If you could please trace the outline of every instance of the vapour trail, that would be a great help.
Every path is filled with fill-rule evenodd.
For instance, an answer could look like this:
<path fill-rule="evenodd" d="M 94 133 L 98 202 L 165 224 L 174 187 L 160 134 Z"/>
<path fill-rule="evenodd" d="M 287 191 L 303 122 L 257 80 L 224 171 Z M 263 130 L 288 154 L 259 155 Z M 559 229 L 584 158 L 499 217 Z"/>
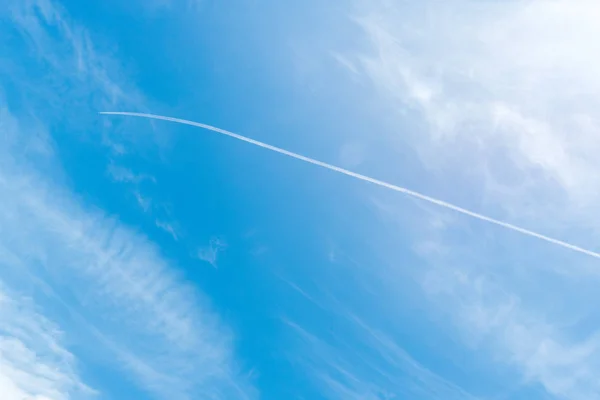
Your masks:
<path fill-rule="evenodd" d="M 327 169 L 401 193 L 480 220 L 514 231 L 593 257 L 600 259 L 600 253 L 589 250 L 515 225 L 492 218 L 417 192 L 383 181 L 363 175 L 314 159 L 280 148 L 219 128 L 205 124 L 183 119 L 176 118 L 145 113 L 129 112 L 100 112 L 100 114 L 129 116 L 168 121 L 186 125 L 190 125 L 219 133 L 278 153 Z"/>

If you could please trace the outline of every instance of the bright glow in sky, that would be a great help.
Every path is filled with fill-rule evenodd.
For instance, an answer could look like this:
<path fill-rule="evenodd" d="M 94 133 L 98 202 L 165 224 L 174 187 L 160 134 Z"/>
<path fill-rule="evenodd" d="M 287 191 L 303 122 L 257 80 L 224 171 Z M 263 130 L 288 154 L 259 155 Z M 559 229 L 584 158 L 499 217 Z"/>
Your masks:
<path fill-rule="evenodd" d="M 402 0 L 319 2 L 172 0 L 131 1 L 7 0 L 0 10 L 0 234 L 0 398 L 10 400 L 124 399 L 360 400 L 583 400 L 600 398 L 600 312 L 597 308 L 600 265 L 598 259 L 426 202 L 206 131 L 158 120 L 99 115 L 99 111 L 129 111 L 173 116 L 204 123 L 424 194 L 489 217 L 598 252 L 600 157 L 600 4 L 591 0 L 501 0 L 406 1 Z"/>

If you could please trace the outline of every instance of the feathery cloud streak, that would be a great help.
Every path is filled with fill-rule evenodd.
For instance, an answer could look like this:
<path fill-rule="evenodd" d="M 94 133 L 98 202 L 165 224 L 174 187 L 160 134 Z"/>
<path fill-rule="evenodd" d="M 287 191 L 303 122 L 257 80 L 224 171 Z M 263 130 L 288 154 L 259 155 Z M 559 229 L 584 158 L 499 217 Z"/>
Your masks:
<path fill-rule="evenodd" d="M 117 218 L 97 209 L 61 183 L 67 181 L 52 134 L 62 137 L 61 146 L 78 145 L 80 126 L 91 127 L 86 111 L 117 105 L 138 108 L 141 97 L 138 90 L 132 88 L 111 55 L 95 46 L 88 30 L 73 20 L 61 5 L 51 0 L 10 1 L 0 11 L 0 33 L 9 38 L 0 67 L 0 228 L 0 279 L 11 293 L 25 293 L 39 308 L 39 327 L 30 333 L 24 327 L 12 328 L 19 313 L 2 312 L 2 336 L 15 352 L 3 351 L 3 356 L 24 360 L 15 398 L 28 398 L 37 395 L 56 400 L 79 398 L 77 374 L 70 369 L 76 356 L 82 363 L 114 370 L 127 381 L 159 398 L 252 399 L 256 393 L 238 367 L 233 351 L 232 334 L 203 295 L 178 274 L 179 268 L 163 258 L 159 248 L 142 234 L 122 224 Z M 43 342 L 54 336 L 65 336 L 65 343 L 76 342 L 78 351 L 71 357 L 61 350 L 59 340 Z M 100 148 L 125 149 L 122 138 L 117 142 L 107 136 L 103 138 Z M 12 363 L 0 371 L 3 382 L 14 382 Z M 43 378 L 39 368 L 54 369 L 53 380 Z M 25 385 L 38 385 L 36 390 L 23 389 Z M 16 354 L 18 342 L 23 343 L 21 354 Z M 126 181 L 135 176 L 123 174 L 119 177 Z M 39 359 L 38 364 L 24 362 Z M 62 352 L 54 356 L 52 349 Z"/>
<path fill-rule="evenodd" d="M 76 372 L 77 358 L 62 345 L 63 332 L 55 323 L 39 313 L 33 301 L 7 289 L 0 280 L 0 392 L 5 399 L 33 399 L 66 400 L 76 395 L 77 399 L 91 397 L 97 393 L 85 385 Z M 6 259 L 0 258 L 0 267 L 11 268 Z"/>
<path fill-rule="evenodd" d="M 142 235 L 133 231 L 97 210 L 89 210 L 67 191 L 57 187 L 30 167 L 2 151 L 0 167 L 0 223 L 3 233 L 0 237 L 0 246 L 17 264 L 3 272 L 3 277 L 21 274 L 39 277 L 72 308 L 85 317 L 84 328 L 114 353 L 124 372 L 132 373 L 141 386 L 161 397 L 170 398 L 200 397 L 217 399 L 234 398 L 251 399 L 254 392 L 238 370 L 232 350 L 231 334 L 211 309 L 204 296 L 177 276 L 176 268 L 163 260 L 158 249 Z M 18 126 L 10 121 L 7 112 L 0 124 L 18 130 Z"/>

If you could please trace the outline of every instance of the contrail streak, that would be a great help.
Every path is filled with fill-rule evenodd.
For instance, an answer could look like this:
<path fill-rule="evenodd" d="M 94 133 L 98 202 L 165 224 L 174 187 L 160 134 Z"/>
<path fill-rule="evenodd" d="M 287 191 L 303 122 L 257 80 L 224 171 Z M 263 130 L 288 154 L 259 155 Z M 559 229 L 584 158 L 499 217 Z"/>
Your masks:
<path fill-rule="evenodd" d="M 327 169 L 401 193 L 457 212 L 492 224 L 557 245 L 596 258 L 600 258 L 600 253 L 589 250 L 515 225 L 492 218 L 423 194 L 395 185 L 363 175 L 314 159 L 280 148 L 219 128 L 205 124 L 182 119 L 145 113 L 129 112 L 100 112 L 100 114 L 129 116 L 168 121 L 197 127 L 213 131 L 251 144 Z"/>

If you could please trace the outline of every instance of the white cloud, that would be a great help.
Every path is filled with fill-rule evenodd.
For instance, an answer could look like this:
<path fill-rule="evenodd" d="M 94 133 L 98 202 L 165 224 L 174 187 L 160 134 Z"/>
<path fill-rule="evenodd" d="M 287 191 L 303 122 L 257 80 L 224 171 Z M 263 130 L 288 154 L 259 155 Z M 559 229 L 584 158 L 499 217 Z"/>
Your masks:
<path fill-rule="evenodd" d="M 179 236 L 176 229 L 173 225 L 174 224 L 164 221 L 160 220 L 156 220 L 155 222 L 156 226 L 171 235 L 174 240 L 178 240 Z"/>
<path fill-rule="evenodd" d="M 197 257 L 201 260 L 206 262 L 210 264 L 216 268 L 219 254 L 228 246 L 224 240 L 217 237 L 212 237 L 208 245 L 200 248 L 197 253 Z"/>
<path fill-rule="evenodd" d="M 46 179 L 3 152 L 0 185 L 3 195 L 0 200 L 0 223 L 4 231 L 0 243 L 23 268 L 22 274 L 35 276 L 42 271 L 53 279 L 46 284 L 59 289 L 63 296 L 74 299 L 92 328 L 107 338 L 104 344 L 110 349 L 127 349 L 116 354 L 146 389 L 158 390 L 157 377 L 163 377 L 172 398 L 203 394 L 212 398 L 229 398 L 233 395 L 250 399 L 252 391 L 239 377 L 231 349 L 230 335 L 207 305 L 206 299 L 178 278 L 173 267 L 164 261 L 155 247 L 146 239 L 97 211 L 87 210 L 74 198 L 62 189 L 55 187 Z M 3 126 L 16 125 L 2 121 Z M 163 388 L 157 394 L 165 395 Z"/>
<path fill-rule="evenodd" d="M 50 66 L 52 71 L 72 79 L 77 79 L 84 87 L 78 88 L 79 93 L 85 93 L 85 89 L 101 89 L 98 91 L 88 90 L 95 95 L 90 98 L 93 102 L 99 102 L 93 106 L 108 106 L 124 100 L 133 103 L 138 95 L 136 91 L 123 90 L 120 83 L 116 82 L 109 74 L 111 59 L 100 54 L 96 51 L 87 31 L 83 27 L 72 23 L 60 5 L 50 0 L 25 0 L 23 1 L 9 1 L 8 6 L 5 10 L 14 23 L 13 25 L 27 41 L 27 43 L 39 58 L 43 59 Z M 59 83 L 59 77 L 50 78 L 46 83 Z M 59 101 L 57 92 L 52 97 L 52 101 Z M 39 90 L 49 89 L 40 87 Z"/>
<path fill-rule="evenodd" d="M 600 16 L 600 9 L 595 1 L 546 1 L 477 2 L 461 0 L 452 3 L 390 1 L 367 8 L 356 20 L 371 42 L 371 52 L 358 56 L 364 73 L 404 111 L 419 116 L 428 124 L 424 129 L 415 125 L 408 128 L 425 164 L 449 168 L 453 172 L 479 174 L 485 185 L 482 189 L 499 203 L 510 201 L 509 209 L 518 211 L 520 218 L 533 211 L 523 198 L 544 195 L 562 217 L 567 210 L 570 217 L 594 205 L 600 194 L 595 183 L 600 177 L 600 163 L 595 155 L 600 149 L 599 129 L 600 81 L 596 72 L 600 66 L 599 45 L 592 38 L 600 34 L 597 20 Z M 548 196 L 548 189 L 554 190 L 554 195 Z"/>
<path fill-rule="evenodd" d="M 112 57 L 111 49 L 96 46 L 87 29 L 73 20 L 59 3 L 51 0 L 9 0 L 0 11 L 3 22 L 0 26 L 0 33 L 4 36 L 13 38 L 5 46 L 6 55 L 0 66 L 0 79 L 5 80 L 28 95 L 18 96 L 19 114 L 25 114 L 33 120 L 40 120 L 43 125 L 68 123 L 69 128 L 78 133 L 78 139 L 86 139 L 109 148 L 115 155 L 120 156 L 128 152 L 131 145 L 151 147 L 154 142 L 146 137 L 141 142 L 121 125 L 110 121 L 97 121 L 96 111 L 122 104 L 134 109 L 143 109 L 144 99 L 139 90 L 130 84 L 124 72 L 127 66 Z M 100 133 L 100 137 L 89 135 Z"/>
<path fill-rule="evenodd" d="M 149 198 L 143 195 L 138 191 L 134 191 L 133 193 L 137 203 L 144 212 L 147 212 L 151 210 L 152 206 L 152 200 Z"/>
<path fill-rule="evenodd" d="M 65 400 L 73 398 L 79 399 L 91 397 L 97 393 L 85 385 L 77 374 L 76 359 L 62 344 L 62 333 L 56 324 L 37 312 L 35 306 L 30 299 L 21 297 L 8 291 L 0 281 L 0 391 L 3 399 L 10 400 L 34 399 L 43 400 Z M 4 268 L 12 268 L 1 260 L 0 265 Z"/>
<path fill-rule="evenodd" d="M 383 399 L 387 400 L 408 398 L 416 400 L 473 400 L 477 398 L 454 384 L 444 379 L 420 364 L 383 332 L 375 329 L 353 314 L 346 313 L 342 329 L 336 315 L 336 330 L 321 336 L 317 335 L 290 321 L 284 321 L 296 337 L 299 352 L 292 356 L 292 362 L 301 364 L 320 388 L 326 399 Z"/>
<path fill-rule="evenodd" d="M 597 397 L 600 392 L 600 386 L 595 378 L 600 371 L 600 337 L 597 332 L 581 329 L 580 310 L 572 310 L 570 316 L 564 317 L 559 310 L 551 310 L 556 306 L 549 302 L 531 300 L 526 294 L 522 280 L 497 276 L 503 273 L 484 262 L 478 267 L 460 265 L 468 262 L 466 257 L 458 257 L 446 254 L 441 257 L 434 255 L 429 257 L 432 267 L 425 272 L 422 283 L 426 292 L 440 308 L 450 315 L 455 327 L 447 331 L 457 330 L 470 348 L 489 351 L 495 361 L 514 365 L 522 371 L 526 382 L 539 382 L 550 393 L 561 398 L 583 400 Z M 578 302 L 571 293 L 576 287 L 572 283 L 559 287 L 548 285 L 546 279 L 540 277 L 537 284 L 554 293 L 567 309 L 578 306 Z M 481 260 L 484 255 L 471 255 L 471 261 Z"/>
<path fill-rule="evenodd" d="M 144 181 L 156 182 L 154 177 L 149 175 L 145 174 L 134 173 L 131 169 L 120 166 L 113 163 L 110 163 L 107 168 L 107 172 L 111 178 L 117 182 L 131 183 L 138 184 Z"/>
<path fill-rule="evenodd" d="M 423 164 L 449 184 L 443 197 L 464 195 L 468 206 L 519 222 L 540 231 L 584 244 L 597 236 L 600 225 L 595 206 L 600 198 L 597 182 L 600 178 L 600 79 L 596 71 L 600 68 L 599 43 L 591 39 L 600 35 L 600 8 L 596 1 L 477 1 L 461 0 L 453 2 L 386 1 L 358 6 L 356 22 L 369 41 L 369 51 L 346 56 L 359 62 L 361 74 L 375 84 L 386 104 L 392 104 L 398 111 L 397 122 L 405 142 L 414 146 Z M 426 293 L 454 328 L 472 349 L 494 356 L 492 361 L 516 367 L 530 383 L 539 383 L 554 397 L 574 399 L 598 398 L 600 387 L 594 377 L 600 373 L 598 327 L 598 312 L 587 304 L 599 300 L 593 288 L 598 282 L 597 267 L 580 258 L 453 217 L 445 224 L 436 223 L 450 214 L 432 209 L 410 216 L 393 206 L 382 212 L 389 218 L 402 218 L 402 230 L 406 230 L 408 221 L 417 252 L 430 266 L 411 275 L 418 276 Z M 386 280 L 394 282 L 390 275 L 397 272 L 385 271 Z"/>
<path fill-rule="evenodd" d="M 27 96 L 20 105 L 18 120 L 4 104 L 0 109 L 1 142 L 0 153 L 0 262 L 9 265 L 0 272 L 0 278 L 12 288 L 26 288 L 37 304 L 69 310 L 69 317 L 57 313 L 52 317 L 60 324 L 65 336 L 76 335 L 79 345 L 96 358 L 92 362 L 104 362 L 138 383 L 140 387 L 160 398 L 250 399 L 256 397 L 255 390 L 240 371 L 233 352 L 232 335 L 213 310 L 205 297 L 178 275 L 178 268 L 163 259 L 158 248 L 143 235 L 121 224 L 118 220 L 86 204 L 61 183 L 64 173 L 53 151 L 40 152 L 41 146 L 27 147 L 44 127 L 56 124 L 69 130 L 87 132 L 90 126 L 104 130 L 106 137 L 92 142 L 107 145 L 119 155 L 126 151 L 129 138 L 125 134 L 116 138 L 112 132 L 123 132 L 117 125 L 95 126 L 96 111 L 119 103 L 138 108 L 140 97 L 137 91 L 128 87 L 114 60 L 96 50 L 87 31 L 72 21 L 62 8 L 50 0 L 14 1 L 0 10 L 3 20 L 0 31 L 22 45 L 8 50 L 16 62 L 2 59 L 1 80 L 8 79 Z M 70 366 L 58 360 L 55 386 L 66 399 L 69 392 L 69 379 L 75 381 L 76 376 L 61 370 Z M 40 350 L 11 332 L 12 339 L 23 342 L 21 358 Z M 24 383 L 36 384 L 36 375 L 22 376 L 18 389 L 23 391 Z M 42 357 L 39 364 L 54 366 L 55 359 Z M 130 179 L 135 175 L 120 170 L 122 179 Z M 43 396 L 55 396 L 54 392 L 39 392 Z M 52 391 L 51 383 L 43 383 Z"/>
<path fill-rule="evenodd" d="M 336 62 L 337 62 L 343 67 L 354 75 L 358 75 L 359 71 L 355 64 L 349 59 L 345 56 L 339 53 L 334 53 L 330 54 Z"/>
<path fill-rule="evenodd" d="M 495 371 L 514 367 L 524 378 L 514 386 L 533 386 L 539 384 L 554 398 L 582 400 L 597 397 L 600 389 L 595 378 L 600 372 L 598 357 L 600 346 L 597 321 L 600 314 L 592 305 L 598 300 L 596 289 L 599 277 L 594 264 L 589 272 L 581 266 L 586 260 L 554 248 L 518 238 L 490 227 L 477 227 L 469 221 L 432 207 L 425 207 L 419 212 L 410 212 L 406 216 L 406 210 L 379 207 L 382 216 L 389 223 L 401 225 L 400 231 L 391 229 L 392 240 L 404 241 L 408 228 L 416 253 L 426 262 L 411 268 L 397 268 L 399 253 L 383 256 L 393 266 L 388 269 L 381 267 L 378 271 L 391 296 L 397 289 L 398 281 L 415 281 L 422 289 L 429 304 L 434 306 L 430 311 L 444 335 L 459 339 L 467 349 L 473 352 L 483 366 L 492 364 Z"/>

